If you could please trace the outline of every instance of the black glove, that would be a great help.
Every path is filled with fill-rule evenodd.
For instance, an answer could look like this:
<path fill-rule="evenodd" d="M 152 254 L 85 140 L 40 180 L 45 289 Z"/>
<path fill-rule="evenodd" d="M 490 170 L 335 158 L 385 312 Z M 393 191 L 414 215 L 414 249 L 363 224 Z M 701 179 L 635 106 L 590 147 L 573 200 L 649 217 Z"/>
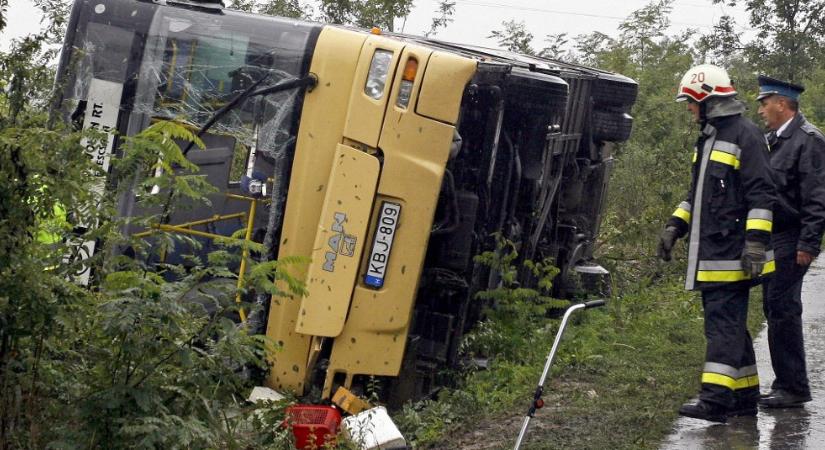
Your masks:
<path fill-rule="evenodd" d="M 678 229 L 674 226 L 667 226 L 661 234 L 657 251 L 659 257 L 664 261 L 671 261 L 671 252 L 675 242 L 677 239 Z"/>
<path fill-rule="evenodd" d="M 766 260 L 766 245 L 760 242 L 745 240 L 745 247 L 741 259 L 741 263 L 744 273 L 752 278 L 761 274 Z"/>

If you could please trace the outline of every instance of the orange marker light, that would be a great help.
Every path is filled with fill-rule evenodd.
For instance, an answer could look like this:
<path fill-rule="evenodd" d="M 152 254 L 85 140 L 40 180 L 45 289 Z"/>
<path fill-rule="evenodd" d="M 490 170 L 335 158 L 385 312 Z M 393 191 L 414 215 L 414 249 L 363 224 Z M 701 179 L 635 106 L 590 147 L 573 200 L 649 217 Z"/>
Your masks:
<path fill-rule="evenodd" d="M 400 85 L 396 102 L 397 106 L 406 109 L 409 104 L 413 90 L 413 86 L 419 64 L 415 58 L 409 57 L 406 62 L 402 75 L 402 79 Z"/>
<path fill-rule="evenodd" d="M 402 79 L 408 81 L 414 81 L 418 68 L 418 64 L 417 60 L 413 58 L 409 58 L 407 61 L 403 72 Z"/>
<path fill-rule="evenodd" d="M 376 27 L 372 27 L 370 31 L 372 35 L 373 34 L 376 35 L 380 35 L 381 33 L 381 32 L 380 28 Z"/>

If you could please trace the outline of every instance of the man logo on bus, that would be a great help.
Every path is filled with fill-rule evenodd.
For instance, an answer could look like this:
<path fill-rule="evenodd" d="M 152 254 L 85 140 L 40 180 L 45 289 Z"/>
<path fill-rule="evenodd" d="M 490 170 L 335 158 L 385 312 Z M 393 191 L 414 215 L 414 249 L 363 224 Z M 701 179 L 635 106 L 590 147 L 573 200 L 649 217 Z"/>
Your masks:
<path fill-rule="evenodd" d="M 355 247 L 357 239 L 354 235 L 350 235 L 345 233 L 344 227 L 347 217 L 345 213 L 335 212 L 331 229 L 335 233 L 328 240 L 328 244 L 330 251 L 325 252 L 325 262 L 322 267 L 323 271 L 334 272 L 335 268 L 335 262 L 339 254 L 344 256 L 351 257 L 354 255 Z"/>

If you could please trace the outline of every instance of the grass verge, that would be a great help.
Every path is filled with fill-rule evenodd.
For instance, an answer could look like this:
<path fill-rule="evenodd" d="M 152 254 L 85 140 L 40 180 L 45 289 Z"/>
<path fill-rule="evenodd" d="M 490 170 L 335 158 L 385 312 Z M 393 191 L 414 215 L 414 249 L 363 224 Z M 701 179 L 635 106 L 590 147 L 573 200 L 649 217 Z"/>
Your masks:
<path fill-rule="evenodd" d="M 612 300 L 606 308 L 577 312 L 566 331 L 545 389 L 546 406 L 533 419 L 524 448 L 613 448 L 654 449 L 670 431 L 678 406 L 697 393 L 705 346 L 701 305 L 698 294 L 684 291 L 680 279 L 671 278 L 636 293 Z M 511 448 L 552 344 L 560 320 L 552 319 L 525 339 L 514 353 L 498 357 L 487 370 L 466 374 L 458 388 L 443 391 L 437 400 L 407 405 L 396 418 L 405 435 L 418 448 Z M 755 333 L 761 325 L 761 295 L 754 289 L 750 309 L 750 329 Z"/>

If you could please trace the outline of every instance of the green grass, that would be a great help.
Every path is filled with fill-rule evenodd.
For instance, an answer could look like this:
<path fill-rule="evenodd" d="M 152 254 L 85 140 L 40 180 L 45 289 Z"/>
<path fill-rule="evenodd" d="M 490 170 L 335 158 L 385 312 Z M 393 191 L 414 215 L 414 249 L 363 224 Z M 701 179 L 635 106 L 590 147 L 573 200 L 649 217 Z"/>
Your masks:
<path fill-rule="evenodd" d="M 678 406 L 698 392 L 705 347 L 701 305 L 698 293 L 684 292 L 681 279 L 669 278 L 640 292 L 611 300 L 606 308 L 577 312 L 566 331 L 545 389 L 546 406 L 533 419 L 525 448 L 565 448 L 622 449 L 655 448 L 670 431 Z M 522 417 L 531 399 L 560 320 L 548 318 L 547 327 L 535 331 L 516 353 L 494 360 L 489 370 L 468 374 L 457 389 L 444 391 L 438 400 L 409 405 L 396 419 L 408 438 L 419 448 L 464 448 L 482 442 L 488 445 L 473 448 L 512 448 Z M 761 293 L 755 289 L 750 311 L 750 327 L 754 335 L 761 325 Z"/>

